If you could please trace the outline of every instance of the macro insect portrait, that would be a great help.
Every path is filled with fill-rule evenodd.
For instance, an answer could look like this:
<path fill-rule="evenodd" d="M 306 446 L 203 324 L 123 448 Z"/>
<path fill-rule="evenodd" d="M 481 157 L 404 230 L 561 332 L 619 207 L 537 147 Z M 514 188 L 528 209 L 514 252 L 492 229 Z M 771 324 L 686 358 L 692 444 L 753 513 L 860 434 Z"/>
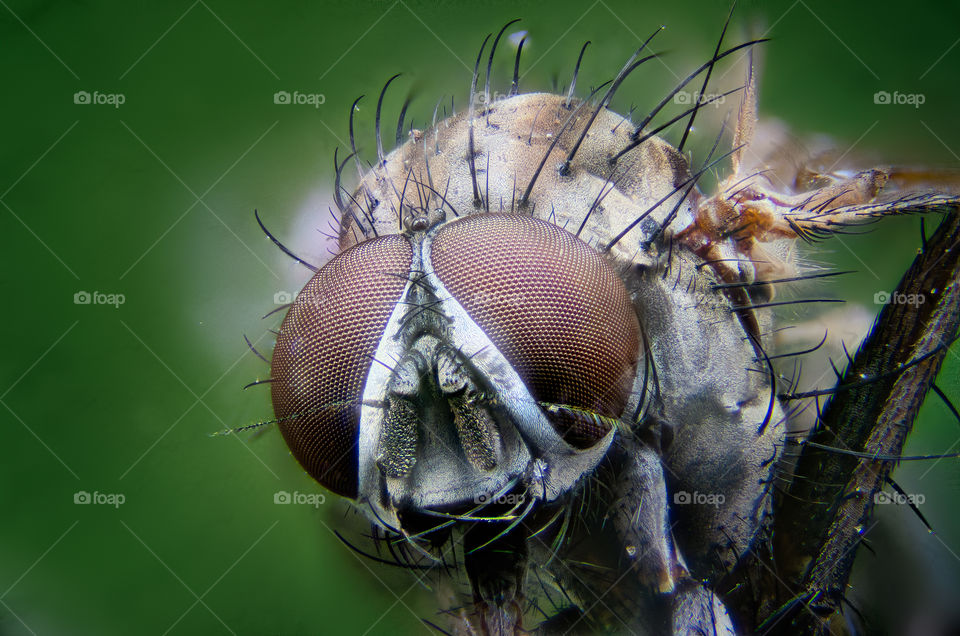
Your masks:
<path fill-rule="evenodd" d="M 440 98 L 429 121 L 416 126 L 406 120 L 407 100 L 394 126 L 382 106 L 398 75 L 388 78 L 375 100 L 373 137 L 365 157 L 355 123 L 362 96 L 349 109 L 349 145 L 336 153 L 332 216 L 327 232 L 337 243 L 325 265 L 304 261 L 256 219 L 282 250 L 315 274 L 283 309 L 268 377 L 276 424 L 305 472 L 330 491 L 350 501 L 371 528 L 363 535 L 338 535 L 357 555 L 406 570 L 435 591 L 441 612 L 427 623 L 447 633 L 829 633 L 871 625 L 846 596 L 854 559 L 877 502 L 892 497 L 916 502 L 891 478 L 914 420 L 957 334 L 960 217 L 951 174 L 901 166 L 855 164 L 822 148 L 800 157 L 784 132 L 758 121 L 757 49 L 764 37 L 730 43 L 728 15 L 711 53 L 667 91 L 623 117 L 610 106 L 620 91 L 659 63 L 659 25 L 603 80 L 585 82 L 580 66 L 590 43 L 581 47 L 564 86 L 547 92 L 522 86 L 525 33 L 516 19 L 481 39 L 465 104 Z M 858 349 L 846 351 L 826 389 L 800 376 L 804 357 L 822 357 L 829 333 L 800 351 L 777 336 L 798 322 L 784 307 L 830 301 L 808 296 L 826 279 L 845 273 L 806 261 L 807 246 L 895 215 L 928 215 L 917 256 Z M 729 105 L 708 149 L 690 151 L 695 125 L 722 100 Z M 719 90 L 712 82 L 736 54 L 742 60 L 741 84 Z M 496 76 L 496 56 L 510 53 L 513 75 Z"/>
<path fill-rule="evenodd" d="M 262 2 L 199 0 L 147 3 L 4 0 L 0 4 L 0 72 L 7 87 L 0 152 L 0 282 L 9 325 L 0 367 L 0 635 L 523 634 L 861 634 L 943 636 L 960 633 L 960 345 L 956 345 L 960 225 L 959 4 L 878 0 L 867 4 L 804 0 L 647 0 Z"/>

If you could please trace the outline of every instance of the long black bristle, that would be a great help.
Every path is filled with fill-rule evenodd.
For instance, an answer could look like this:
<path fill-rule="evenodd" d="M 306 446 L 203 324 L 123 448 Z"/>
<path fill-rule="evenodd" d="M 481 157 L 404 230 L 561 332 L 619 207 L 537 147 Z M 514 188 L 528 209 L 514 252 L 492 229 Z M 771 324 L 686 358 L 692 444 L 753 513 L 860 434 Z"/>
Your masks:
<path fill-rule="evenodd" d="M 890 377 L 896 377 L 907 370 L 940 353 L 951 345 L 952 341 L 948 343 L 942 343 L 927 353 L 905 363 L 895 369 L 862 379 L 858 381 L 846 384 L 839 384 L 830 389 L 818 390 L 797 393 L 781 394 L 779 398 L 789 401 L 831 395 L 868 385 Z"/>
<path fill-rule="evenodd" d="M 929 532 L 933 532 L 933 528 L 921 512 L 914 501 L 914 499 L 907 494 L 900 485 L 887 474 L 886 481 L 907 503 L 910 508 L 924 525 Z"/>
<path fill-rule="evenodd" d="M 740 86 L 722 94 L 710 97 L 706 100 L 691 107 L 671 119 L 665 123 L 657 127 L 645 134 L 631 141 L 628 145 L 612 158 L 611 163 L 616 163 L 620 156 L 632 149 L 640 145 L 645 141 L 659 133 L 688 115 L 704 107 L 722 99 L 736 92 L 743 90 L 744 86 Z"/>
<path fill-rule="evenodd" d="M 335 172 L 335 185 L 334 196 L 335 202 L 342 214 L 348 214 L 353 220 L 356 225 L 365 233 L 362 224 L 350 207 L 345 205 L 340 194 L 346 191 L 341 184 L 343 169 L 351 157 L 355 157 L 354 152 L 347 156 L 342 163 L 337 164 L 337 156 L 338 148 L 335 148 L 334 158 Z M 356 201 L 354 197 L 348 193 L 348 195 L 353 203 L 360 209 L 362 214 L 367 218 L 367 213 Z M 376 235 L 371 216 L 369 219 L 371 223 L 371 227 Z M 339 236 L 340 230 L 337 231 Z"/>
<path fill-rule="evenodd" d="M 753 304 L 748 305 L 734 306 L 729 309 L 732 311 L 747 310 L 788 305 L 811 303 L 842 303 L 847 302 L 841 299 L 836 299 L 821 298 L 817 299 L 800 299 Z"/>
<path fill-rule="evenodd" d="M 768 404 L 768 408 L 763 421 L 758 427 L 757 434 L 759 436 L 763 434 L 772 417 L 777 400 L 777 377 L 771 359 L 763 348 L 760 339 L 756 337 L 747 330 L 747 333 L 751 340 L 755 350 L 758 351 L 765 362 L 770 376 L 771 387 L 770 388 L 770 398 Z"/>
<path fill-rule="evenodd" d="M 956 459 L 960 458 L 960 452 L 940 454 L 922 455 L 888 455 L 851 450 L 814 442 L 810 440 L 802 440 L 801 444 L 829 452 L 880 462 L 923 461 L 946 459 Z"/>
<path fill-rule="evenodd" d="M 815 346 L 805 350 L 771 356 L 770 355 L 769 360 L 791 357 L 796 357 L 812 353 L 820 349 L 825 343 L 828 337 L 828 332 L 826 329 L 822 340 Z"/>
<path fill-rule="evenodd" d="M 389 86 L 395 79 L 402 74 L 398 73 L 389 78 L 382 89 L 378 100 L 375 118 L 375 132 L 377 148 L 377 153 L 378 161 L 381 166 L 385 164 L 385 157 L 382 140 L 381 131 L 381 118 L 383 101 L 387 90 Z"/>
<path fill-rule="evenodd" d="M 634 62 L 641 52 L 647 47 L 649 43 L 664 27 L 662 26 L 652 33 L 627 61 L 610 86 L 591 116 L 577 141 L 568 154 L 560 170 L 562 174 L 566 174 L 572 161 L 600 111 L 607 107 L 621 84 L 634 70 L 647 61 L 654 59 L 657 55 L 651 55 Z"/>
<path fill-rule="evenodd" d="M 267 379 L 253 381 L 242 387 L 242 391 L 252 387 L 271 383 L 275 381 L 272 377 Z"/>
<path fill-rule="evenodd" d="M 653 234 L 648 240 L 648 243 L 654 243 L 672 223 L 676 216 L 680 207 L 692 191 L 696 186 L 701 176 L 705 173 L 706 169 L 701 169 L 693 179 L 680 198 Z M 709 163 L 713 156 L 725 131 L 726 122 L 724 122 L 704 162 L 705 167 Z"/>
<path fill-rule="evenodd" d="M 498 33 L 494 40 L 490 50 L 486 72 L 484 91 L 484 105 L 488 112 L 490 104 L 490 87 L 493 61 L 495 52 L 498 44 L 505 31 L 512 25 L 520 21 L 519 17 L 510 21 L 504 25 Z"/>
<path fill-rule="evenodd" d="M 792 277 L 768 280 L 762 280 L 751 282 L 725 283 L 721 284 L 712 284 L 710 287 L 715 290 L 742 287 L 749 287 L 753 285 L 778 284 L 792 282 L 800 282 L 809 280 L 825 278 L 855 273 L 852 269 L 844 271 L 830 272 L 825 273 L 804 275 Z"/>
<path fill-rule="evenodd" d="M 477 181 L 475 161 L 475 149 L 474 118 L 476 94 L 480 64 L 485 47 L 492 34 L 488 34 L 482 44 L 476 60 L 472 78 L 469 98 L 468 113 L 468 160 L 473 189 L 474 201 L 474 206 L 480 209 L 483 205 L 479 187 Z"/>
<path fill-rule="evenodd" d="M 344 205 L 340 194 L 342 174 L 342 169 L 348 160 L 354 156 L 352 153 L 344 160 L 343 164 L 338 163 L 338 148 L 335 148 L 334 155 L 335 181 L 334 199 L 335 203 L 342 214 L 347 212 L 347 209 Z"/>
<path fill-rule="evenodd" d="M 725 153 L 682 182 L 676 185 L 672 191 L 656 202 L 629 224 L 604 247 L 602 251 L 607 252 L 630 232 L 635 227 L 654 211 L 675 194 L 679 192 L 695 179 L 739 150 L 743 146 L 739 146 Z"/>
<path fill-rule="evenodd" d="M 932 389 L 938 397 L 942 400 L 956 420 L 960 423 L 960 412 L 955 406 L 949 398 L 936 384 L 932 384 Z"/>
<path fill-rule="evenodd" d="M 533 188 L 547 160 L 562 136 L 564 132 L 580 111 L 599 90 L 612 82 L 608 81 L 593 90 L 589 97 L 580 104 L 577 107 L 568 117 L 555 136 L 542 158 L 519 202 L 519 206 L 522 208 L 526 206 Z"/>
<path fill-rule="evenodd" d="M 519 67 L 523 46 L 526 40 L 526 35 L 519 42 L 516 55 L 512 82 L 509 96 L 514 96 L 518 94 L 519 90 Z"/>
<path fill-rule="evenodd" d="M 634 140 L 641 135 L 643 130 L 652 119 L 691 81 L 713 64 L 727 56 L 735 52 L 744 48 L 768 41 L 768 37 L 759 39 L 752 40 L 733 47 L 714 57 L 709 61 L 702 65 L 682 81 L 663 98 L 645 117 L 633 132 L 632 137 Z M 610 159 L 610 163 L 615 163 L 624 154 L 637 145 L 632 143 L 623 150 L 619 152 Z"/>
<path fill-rule="evenodd" d="M 726 33 L 736 5 L 736 0 L 731 5 L 728 15 L 724 24 L 713 55 L 713 60 L 707 69 L 700 91 L 697 95 L 696 103 L 699 105 L 707 91 L 708 84 L 716 62 L 724 37 Z M 682 152 L 690 131 L 692 130 L 698 109 L 694 109 L 686 126 L 681 139 L 677 147 L 678 152 Z"/>
<path fill-rule="evenodd" d="M 575 91 L 578 75 L 583 57 L 587 48 L 591 43 L 591 41 L 586 41 L 583 45 L 577 59 L 572 77 L 571 82 L 564 105 L 567 109 L 571 108 L 569 107 Z"/>
<path fill-rule="evenodd" d="M 267 229 L 260 218 L 257 210 L 255 210 L 255 218 L 262 231 L 264 232 L 269 239 L 287 255 L 296 261 L 314 272 L 318 271 L 319 268 L 300 258 L 285 246 L 272 234 Z"/>
<path fill-rule="evenodd" d="M 362 179 L 363 173 L 355 141 L 354 122 L 354 116 L 359 103 L 364 98 L 364 94 L 354 100 L 350 109 L 349 116 L 349 136 L 352 154 L 352 156 L 356 158 L 356 163 L 359 175 Z"/>
<path fill-rule="evenodd" d="M 403 129 L 406 113 L 413 97 L 408 96 L 405 100 L 402 106 L 398 119 L 398 123 L 396 131 L 395 147 L 401 147 L 403 140 Z"/>

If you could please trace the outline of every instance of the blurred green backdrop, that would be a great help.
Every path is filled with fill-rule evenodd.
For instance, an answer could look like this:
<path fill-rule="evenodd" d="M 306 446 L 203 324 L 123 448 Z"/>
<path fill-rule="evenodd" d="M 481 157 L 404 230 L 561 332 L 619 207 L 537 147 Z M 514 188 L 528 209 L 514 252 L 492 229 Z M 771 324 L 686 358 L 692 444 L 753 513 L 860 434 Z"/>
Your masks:
<path fill-rule="evenodd" d="M 612 76 L 640 41 L 662 23 L 669 28 L 656 40 L 666 64 L 634 75 L 616 97 L 615 109 L 648 108 L 682 75 L 710 56 L 728 7 L 727 2 L 455 2 L 261 3 L 208 0 L 151 3 L 0 1 L 0 67 L 5 88 L 0 155 L 0 282 L 8 340 L 0 360 L 0 634 L 205 634 L 424 633 L 419 617 L 434 616 L 412 576 L 358 559 L 333 536 L 347 509 L 331 495 L 322 506 L 274 504 L 276 492 L 321 493 L 289 455 L 277 431 L 211 438 L 214 432 L 270 418 L 268 388 L 240 389 L 269 371 L 243 342 L 243 333 L 268 355 L 279 316 L 263 320 L 278 293 L 298 291 L 307 271 L 281 255 L 257 228 L 252 211 L 257 207 L 272 231 L 309 260 L 323 262 L 334 147 L 346 147 L 348 106 L 362 93 L 360 144 L 370 158 L 375 97 L 390 74 L 404 72 L 384 106 L 392 123 L 407 92 L 416 97 L 409 114 L 421 128 L 441 94 L 464 104 L 475 52 L 486 33 L 519 16 L 529 35 L 522 62 L 524 91 L 565 85 L 583 40 L 593 40 L 581 72 L 581 93 Z M 784 119 L 798 136 L 828 133 L 842 150 L 941 166 L 960 166 L 960 129 L 956 125 L 959 8 L 929 1 L 854 3 L 774 1 L 740 3 L 729 40 L 770 32 L 762 54 L 761 116 Z M 896 475 L 906 491 L 926 496 L 922 510 L 938 532 L 929 536 L 906 509 L 883 508 L 876 557 L 862 550 L 858 587 L 891 628 L 929 593 L 955 595 L 960 587 L 960 517 L 952 509 L 960 488 L 956 461 L 904 465 Z M 860 271 L 829 291 L 874 310 L 873 293 L 892 288 L 919 244 L 919 220 L 901 218 L 862 236 L 824 243 L 811 258 Z M 960 429 L 935 397 L 927 402 L 909 453 L 955 451 Z M 883 574 L 919 584 L 892 605 L 872 601 L 871 582 Z M 872 95 L 881 90 L 926 96 L 922 106 L 876 104 Z M 939 383 L 955 399 L 960 398 L 957 355 L 950 357 Z M 508 87 L 513 51 L 503 48 L 496 69 L 496 89 Z M 320 104 L 275 104 L 277 91 L 323 96 Z M 703 124 L 693 150 L 711 141 L 717 127 Z M 88 305 L 74 302 L 81 292 L 95 294 Z"/>

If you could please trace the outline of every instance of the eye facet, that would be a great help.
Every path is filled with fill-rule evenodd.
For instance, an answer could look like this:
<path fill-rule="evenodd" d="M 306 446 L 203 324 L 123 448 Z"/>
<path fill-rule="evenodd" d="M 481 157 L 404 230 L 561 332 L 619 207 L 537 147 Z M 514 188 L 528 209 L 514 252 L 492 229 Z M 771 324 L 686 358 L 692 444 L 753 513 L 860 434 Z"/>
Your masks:
<path fill-rule="evenodd" d="M 564 407 L 547 412 L 552 424 L 568 443 L 581 448 L 591 447 L 609 431 L 609 425 L 589 414 L 617 418 L 623 413 L 636 372 L 640 339 L 639 322 L 623 282 L 606 260 L 595 250 L 570 233 L 546 221 L 514 214 L 481 214 L 452 221 L 437 232 L 431 247 L 431 266 L 440 281 L 502 353 L 519 374 L 536 401 Z"/>
<path fill-rule="evenodd" d="M 386 325 L 406 285 L 411 266 L 412 248 L 409 241 L 399 234 L 365 241 L 339 254 L 321 268 L 300 292 L 281 326 L 272 358 L 272 401 L 282 434 L 295 457 L 314 479 L 336 493 L 353 498 L 357 497 L 359 402 L 373 357 Z"/>

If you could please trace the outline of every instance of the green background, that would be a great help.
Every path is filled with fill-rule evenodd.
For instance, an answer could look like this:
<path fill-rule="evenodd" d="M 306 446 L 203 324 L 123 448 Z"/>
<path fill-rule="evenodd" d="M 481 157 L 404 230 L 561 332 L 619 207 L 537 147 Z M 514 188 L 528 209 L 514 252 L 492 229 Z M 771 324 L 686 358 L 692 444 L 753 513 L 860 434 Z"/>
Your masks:
<path fill-rule="evenodd" d="M 348 108 L 356 96 L 367 94 L 357 115 L 365 158 L 373 157 L 372 122 L 376 96 L 390 74 L 404 72 L 386 101 L 388 138 L 405 94 L 416 97 L 409 113 L 420 128 L 441 94 L 465 104 L 473 58 L 485 34 L 517 16 L 531 35 L 524 52 L 522 90 L 566 84 L 581 43 L 592 39 L 580 77 L 580 93 L 612 76 L 641 40 L 662 23 L 669 28 L 656 40 L 666 64 L 636 73 L 616 96 L 615 109 L 649 108 L 676 79 L 710 56 L 728 7 L 725 2 L 359 2 L 352 5 L 191 1 L 155 3 L 0 1 L 0 71 L 3 83 L 0 156 L 0 282 L 5 340 L 0 365 L 0 634 L 203 634 L 422 633 L 433 611 L 411 575 L 359 560 L 330 531 L 357 522 L 332 495 L 322 507 L 273 504 L 276 491 L 323 492 L 297 467 L 276 431 L 211 438 L 211 432 L 270 419 L 268 388 L 240 389 L 269 371 L 244 344 L 243 333 L 269 354 L 279 315 L 263 321 L 278 291 L 297 292 L 307 272 L 278 252 L 254 223 L 257 207 L 273 232 L 308 260 L 323 262 L 334 147 L 346 145 Z M 956 124 L 959 9 L 932 2 L 835 3 L 812 1 L 741 2 L 728 42 L 768 31 L 773 41 L 762 48 L 761 115 L 785 120 L 797 136 L 829 134 L 839 147 L 896 161 L 960 167 L 960 128 Z M 956 461 L 906 465 L 897 474 L 906 491 L 926 495 L 923 511 L 938 533 L 930 536 L 906 509 L 883 508 L 876 557 L 862 551 L 858 589 L 892 621 L 937 595 L 960 590 L 960 518 L 952 507 L 960 491 Z M 873 293 L 891 289 L 919 246 L 919 220 L 903 219 L 817 247 L 810 260 L 860 271 L 824 291 L 875 310 Z M 927 401 L 908 453 L 955 451 L 960 430 L 937 398 Z M 871 582 L 892 576 L 912 590 L 885 604 L 872 595 Z M 923 107 L 873 104 L 877 90 L 925 94 Z M 323 105 L 276 105 L 272 96 L 279 90 L 324 95 Z M 123 494 L 122 506 L 73 504 L 77 491 Z M 124 294 L 122 306 L 74 304 L 79 291 Z M 960 398 L 957 354 L 950 356 L 939 383 L 955 399 Z M 73 103 L 77 91 L 124 95 L 122 106 Z M 495 89 L 507 88 L 513 52 L 504 46 L 496 65 Z M 718 130 L 708 116 L 693 141 L 697 157 Z"/>

